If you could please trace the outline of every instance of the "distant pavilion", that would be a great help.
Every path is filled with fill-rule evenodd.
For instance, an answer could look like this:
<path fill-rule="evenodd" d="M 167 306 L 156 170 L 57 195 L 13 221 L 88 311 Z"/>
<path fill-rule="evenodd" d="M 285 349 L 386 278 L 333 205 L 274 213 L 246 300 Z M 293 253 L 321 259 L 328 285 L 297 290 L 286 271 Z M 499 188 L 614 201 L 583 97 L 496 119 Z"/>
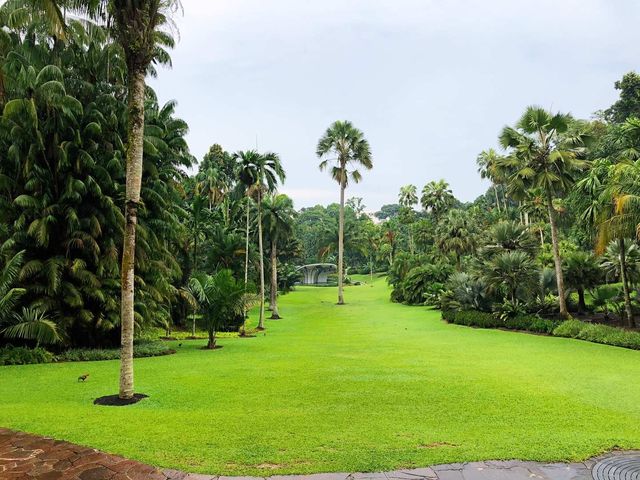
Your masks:
<path fill-rule="evenodd" d="M 303 276 L 302 285 L 326 285 L 328 281 L 328 276 L 333 273 L 337 273 L 337 267 L 335 264 L 327 263 L 318 263 L 314 264 L 310 264 L 298 267 L 296 271 L 302 272 Z"/>

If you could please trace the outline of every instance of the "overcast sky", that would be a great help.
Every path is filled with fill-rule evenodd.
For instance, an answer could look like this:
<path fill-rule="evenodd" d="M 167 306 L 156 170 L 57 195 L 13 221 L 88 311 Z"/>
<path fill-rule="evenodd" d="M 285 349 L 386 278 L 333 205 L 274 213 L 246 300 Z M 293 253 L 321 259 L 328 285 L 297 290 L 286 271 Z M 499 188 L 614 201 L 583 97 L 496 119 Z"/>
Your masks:
<path fill-rule="evenodd" d="M 372 147 L 375 169 L 365 174 L 361 184 L 350 187 L 347 196 L 361 196 L 371 212 L 386 203 L 396 203 L 399 187 L 412 182 L 420 189 L 427 181 L 446 178 L 458 198 L 469 202 L 487 188 L 476 172 L 475 157 L 481 150 L 495 145 L 497 134 L 505 124 L 514 122 L 529 103 L 587 118 L 611 104 L 618 96 L 612 84 L 626 72 L 640 68 L 640 1 L 631 0 L 182 0 L 185 14 L 175 19 L 181 36 L 173 55 L 173 70 L 161 70 L 159 78 L 150 82 L 162 101 L 178 100 L 178 114 L 190 124 L 189 144 L 199 160 L 211 144 L 220 143 L 228 152 L 257 147 L 280 153 L 288 176 L 283 191 L 293 197 L 297 208 L 338 201 L 338 189 L 327 173 L 318 171 L 315 147 L 318 139 L 333 120 L 347 119 L 363 130 Z"/>

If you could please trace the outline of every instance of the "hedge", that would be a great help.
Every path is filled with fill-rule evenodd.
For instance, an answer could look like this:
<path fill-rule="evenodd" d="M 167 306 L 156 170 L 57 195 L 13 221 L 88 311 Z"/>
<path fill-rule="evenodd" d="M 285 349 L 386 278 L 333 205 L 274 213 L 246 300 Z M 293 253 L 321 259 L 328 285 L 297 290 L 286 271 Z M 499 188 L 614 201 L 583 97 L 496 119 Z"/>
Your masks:
<path fill-rule="evenodd" d="M 32 348 L 7 346 L 0 349 L 0 366 L 5 365 L 15 365 L 62 362 L 115 360 L 120 358 L 120 349 L 72 349 L 65 351 L 58 355 L 55 355 L 42 348 Z M 163 342 L 157 341 L 149 341 L 141 340 L 134 343 L 134 357 L 137 358 L 168 355 L 176 352 Z"/>
<path fill-rule="evenodd" d="M 534 315 L 523 315 L 503 320 L 496 316 L 490 313 L 473 310 L 463 311 L 450 311 L 442 311 L 443 319 L 451 323 L 482 328 L 502 328 L 540 333 L 551 334 L 560 322 L 548 319 L 544 319 Z"/>
<path fill-rule="evenodd" d="M 579 339 L 597 343 L 627 348 L 640 350 L 640 332 L 627 330 L 606 325 L 583 322 L 578 320 L 567 320 L 560 324 L 552 333 L 556 336 Z"/>

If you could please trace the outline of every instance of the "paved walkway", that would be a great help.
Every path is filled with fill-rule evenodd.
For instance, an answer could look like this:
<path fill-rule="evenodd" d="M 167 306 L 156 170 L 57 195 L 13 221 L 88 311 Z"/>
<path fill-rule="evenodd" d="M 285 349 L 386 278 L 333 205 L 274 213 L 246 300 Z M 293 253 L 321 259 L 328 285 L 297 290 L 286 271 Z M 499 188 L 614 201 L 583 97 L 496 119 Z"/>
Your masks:
<path fill-rule="evenodd" d="M 260 480 L 260 477 L 231 477 L 191 474 L 168 469 L 162 470 L 134 461 L 70 443 L 0 428 L 0 480 L 30 480 L 34 479 L 57 480 Z M 591 480 L 595 477 L 599 479 L 640 478 L 640 452 L 615 452 L 608 455 L 592 459 L 585 462 L 568 464 L 560 463 L 545 464 L 533 462 L 509 461 L 490 461 L 441 465 L 426 468 L 380 473 L 336 473 L 299 476 L 273 476 L 268 480 L 521 480 Z M 628 476 L 607 476 L 620 472 L 621 464 L 626 465 Z"/>

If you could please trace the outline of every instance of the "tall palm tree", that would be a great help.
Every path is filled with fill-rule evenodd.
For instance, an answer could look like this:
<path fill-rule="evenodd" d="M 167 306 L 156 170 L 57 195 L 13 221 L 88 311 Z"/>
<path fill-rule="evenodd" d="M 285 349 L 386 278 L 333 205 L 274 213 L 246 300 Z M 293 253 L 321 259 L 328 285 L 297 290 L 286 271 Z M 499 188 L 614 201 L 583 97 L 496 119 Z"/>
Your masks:
<path fill-rule="evenodd" d="M 491 181 L 494 192 L 497 211 L 501 211 L 499 195 L 498 194 L 498 184 L 502 183 L 503 179 L 502 173 L 500 169 L 500 155 L 493 149 L 488 149 L 480 153 L 477 158 L 478 171 L 482 179 L 486 178 Z"/>
<path fill-rule="evenodd" d="M 449 211 L 439 224 L 436 230 L 436 245 L 445 255 L 452 254 L 455 258 L 457 272 L 462 270 L 461 260 L 463 255 L 471 253 L 475 250 L 476 244 L 476 236 L 475 227 L 468 212 L 461 210 L 455 209 Z"/>
<path fill-rule="evenodd" d="M 438 181 L 432 181 L 425 185 L 422 191 L 420 202 L 425 211 L 430 211 L 436 220 L 454 204 L 455 199 L 448 183 L 442 179 Z"/>
<path fill-rule="evenodd" d="M 515 127 L 505 127 L 499 137 L 501 146 L 509 152 L 509 156 L 505 163 L 509 166 L 508 188 L 511 193 L 517 195 L 532 188 L 540 188 L 544 191 L 550 226 L 558 292 L 560 315 L 565 318 L 569 317 L 566 301 L 558 234 L 557 213 L 553 204 L 554 199 L 564 195 L 575 182 L 575 173 L 586 166 L 585 162 L 579 159 L 579 155 L 586 139 L 581 135 L 572 136 L 569 140 L 562 135 L 568 132 L 572 117 L 559 113 L 554 115 L 539 107 L 532 106 L 527 108 Z"/>
<path fill-rule="evenodd" d="M 270 305 L 272 312 L 271 319 L 280 319 L 277 302 L 278 281 L 277 266 L 277 254 L 278 242 L 292 233 L 295 213 L 292 200 L 287 196 L 283 194 L 279 194 L 266 197 L 263 202 L 263 208 L 264 212 L 263 219 L 264 227 L 270 242 L 271 278 Z"/>
<path fill-rule="evenodd" d="M 338 305 L 344 304 L 343 287 L 344 263 L 344 217 L 345 191 L 350 180 L 358 184 L 362 177 L 359 168 L 363 167 L 369 171 L 373 166 L 371 150 L 368 142 L 361 131 L 354 127 L 350 121 L 337 121 L 330 125 L 318 142 L 316 153 L 321 160 L 319 167 L 321 171 L 331 166 L 330 172 L 333 179 L 339 184 L 340 192 L 339 227 L 338 252 Z"/>
<path fill-rule="evenodd" d="M 279 184 L 285 181 L 286 176 L 279 157 L 277 154 L 270 152 L 262 154 L 254 150 L 235 153 L 235 157 L 239 165 L 239 176 L 241 181 L 245 186 L 248 193 L 247 198 L 253 192 L 256 196 L 258 235 L 259 265 L 260 271 L 260 308 L 258 328 L 264 329 L 265 290 L 264 267 L 263 232 L 262 215 L 262 200 L 265 194 L 274 192 Z M 248 278 L 245 270 L 245 280 Z M 248 239 L 247 241 L 247 252 L 248 250 Z"/>
<path fill-rule="evenodd" d="M 416 185 L 409 184 L 401 187 L 398 198 L 399 204 L 403 207 L 407 208 L 411 208 L 418 203 L 417 190 Z"/>

